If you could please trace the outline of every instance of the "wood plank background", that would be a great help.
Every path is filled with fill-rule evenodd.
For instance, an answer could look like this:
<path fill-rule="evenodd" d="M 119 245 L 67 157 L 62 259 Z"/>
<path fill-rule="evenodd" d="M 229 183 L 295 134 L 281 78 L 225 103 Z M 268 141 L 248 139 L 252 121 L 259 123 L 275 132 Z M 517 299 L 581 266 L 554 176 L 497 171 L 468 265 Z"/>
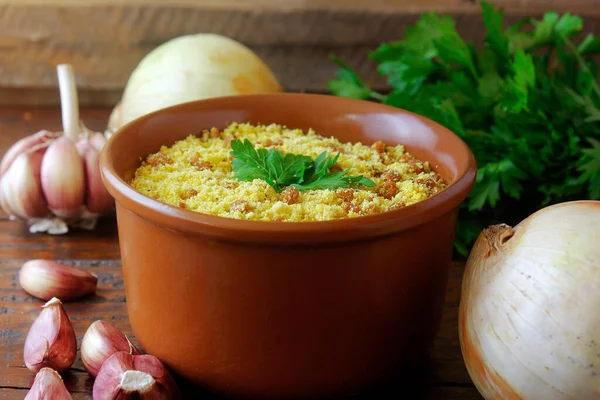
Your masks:
<path fill-rule="evenodd" d="M 422 11 L 437 11 L 454 15 L 458 29 L 469 40 L 481 42 L 482 23 L 477 0 L 169 0 L 0 0 L 0 105 L 56 105 L 59 101 L 55 68 L 58 63 L 71 63 L 75 68 L 82 105 L 111 106 L 116 103 L 131 72 L 144 55 L 161 43 L 180 35 L 204 32 L 213 32 L 231 37 L 249 46 L 272 68 L 287 91 L 326 92 L 326 82 L 333 77 L 336 68 L 327 57 L 334 54 L 347 60 L 376 89 L 385 85 L 365 56 L 381 42 L 400 38 L 406 26 L 413 24 Z M 600 32 L 600 0 L 495 0 L 495 4 L 504 6 L 508 21 L 514 21 L 522 16 L 539 15 L 550 9 L 573 12 L 584 17 L 587 31 Z"/>

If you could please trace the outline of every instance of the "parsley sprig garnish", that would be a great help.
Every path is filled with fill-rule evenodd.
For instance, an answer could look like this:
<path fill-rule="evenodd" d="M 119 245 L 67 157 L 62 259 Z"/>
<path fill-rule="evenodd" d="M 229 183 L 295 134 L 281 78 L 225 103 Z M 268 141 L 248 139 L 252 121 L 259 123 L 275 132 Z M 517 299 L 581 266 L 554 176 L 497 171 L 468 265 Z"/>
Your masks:
<path fill-rule="evenodd" d="M 460 136 L 471 148 L 477 159 L 478 169 L 476 184 L 460 211 L 456 247 L 460 253 L 466 254 L 480 231 L 488 225 L 503 222 L 514 225 L 540 208 L 551 204 L 578 199 L 600 199 L 600 90 L 597 83 L 599 66 L 594 57 L 600 54 L 600 39 L 592 33 L 576 40 L 583 28 L 583 18 L 567 13 L 561 15 L 549 10 L 542 19 L 526 18 L 505 28 L 503 22 L 503 11 L 482 1 L 482 18 L 487 31 L 483 47 L 479 49 L 465 42 L 455 28 L 455 21 L 450 17 L 432 13 L 424 13 L 415 25 L 407 28 L 402 40 L 381 44 L 369 57 L 378 63 L 378 72 L 387 77 L 391 89 L 384 94 L 371 90 L 342 60 L 333 59 L 341 68 L 329 85 L 330 91 L 339 96 L 376 100 L 426 116 L 446 126 Z"/>
<path fill-rule="evenodd" d="M 373 181 L 362 176 L 347 176 L 349 169 L 334 172 L 330 171 L 339 159 L 339 153 L 334 157 L 328 156 L 325 151 L 318 155 L 314 160 L 308 156 L 292 154 L 284 154 L 278 150 L 261 148 L 255 149 L 249 139 L 231 141 L 231 154 L 235 159 L 231 162 L 235 178 L 241 181 L 251 181 L 255 179 L 263 179 L 278 192 L 282 192 L 286 187 L 291 186 L 301 191 L 308 190 L 346 188 L 352 185 L 359 185 L 371 187 L 376 186 Z"/>

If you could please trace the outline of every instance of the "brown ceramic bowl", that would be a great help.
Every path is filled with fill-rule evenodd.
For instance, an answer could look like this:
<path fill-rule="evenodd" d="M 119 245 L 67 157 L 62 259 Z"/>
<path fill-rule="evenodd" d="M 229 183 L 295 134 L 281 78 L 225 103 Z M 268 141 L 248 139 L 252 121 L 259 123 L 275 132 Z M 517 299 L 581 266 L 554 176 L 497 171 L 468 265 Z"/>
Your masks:
<path fill-rule="evenodd" d="M 178 374 L 212 391 L 236 398 L 277 399 L 302 399 L 340 395 L 361 390 L 411 367 L 414 361 L 424 357 L 438 330 L 443 307 L 459 204 L 464 200 L 473 185 L 476 172 L 474 157 L 465 144 L 449 130 L 420 116 L 380 104 L 330 96 L 299 94 L 266 94 L 210 99 L 175 106 L 141 117 L 119 130 L 106 145 L 100 160 L 104 182 L 115 199 L 128 310 L 133 331 L 147 352 L 160 358 Z M 418 158 L 430 161 L 435 170 L 450 184 L 444 191 L 420 203 L 382 214 L 334 221 L 297 223 L 244 221 L 202 214 L 167 205 L 136 192 L 128 184 L 142 157 L 189 135 L 211 127 L 223 128 L 231 122 L 276 123 L 303 129 L 314 128 L 318 134 L 332 135 L 344 141 L 401 143 Z"/>

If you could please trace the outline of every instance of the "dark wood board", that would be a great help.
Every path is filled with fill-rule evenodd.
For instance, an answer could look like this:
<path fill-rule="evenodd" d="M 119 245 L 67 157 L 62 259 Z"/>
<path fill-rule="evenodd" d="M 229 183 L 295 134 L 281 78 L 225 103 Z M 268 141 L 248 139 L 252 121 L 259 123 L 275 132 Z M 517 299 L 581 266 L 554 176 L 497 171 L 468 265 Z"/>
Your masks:
<path fill-rule="evenodd" d="M 161 43 L 181 35 L 209 32 L 228 36 L 250 47 L 270 66 L 287 91 L 327 92 L 327 83 L 334 75 L 336 67 L 328 58 L 334 54 L 347 61 L 375 89 L 385 88 L 385 80 L 377 74 L 374 64 L 367 59 L 367 54 L 382 42 L 400 39 L 406 27 L 414 23 L 421 12 L 436 11 L 453 15 L 457 28 L 467 41 L 482 42 L 484 29 L 477 0 L 373 0 L 287 0 L 211 0 L 207 1 L 185 0 L 160 1 L 154 0 L 0 0 L 0 105 L 25 105 L 58 104 L 56 64 L 71 63 L 76 71 L 81 103 L 85 105 L 113 106 L 119 99 L 129 76 L 142 57 Z M 525 16 L 539 16 L 548 10 L 567 11 L 583 16 L 586 30 L 600 32 L 600 8 L 597 0 L 497 0 L 492 2 L 505 8 L 507 22 L 513 22 Z"/>

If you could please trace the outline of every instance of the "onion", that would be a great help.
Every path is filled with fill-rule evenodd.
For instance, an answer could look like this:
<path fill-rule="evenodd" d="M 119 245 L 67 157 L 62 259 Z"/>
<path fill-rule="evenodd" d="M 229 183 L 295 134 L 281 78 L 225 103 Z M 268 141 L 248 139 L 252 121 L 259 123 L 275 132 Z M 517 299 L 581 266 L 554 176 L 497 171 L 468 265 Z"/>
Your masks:
<path fill-rule="evenodd" d="M 232 95 L 281 92 L 282 88 L 269 68 L 257 55 L 248 48 L 232 39 L 215 34 L 196 34 L 177 37 L 160 45 L 144 57 L 129 78 L 121 102 L 116 107 L 109 120 L 108 134 L 136 118 L 165 107 L 202 99 Z"/>
<path fill-rule="evenodd" d="M 547 207 L 533 214 L 513 228 L 506 225 L 492 226 L 481 233 L 468 259 L 462 286 L 462 294 L 459 315 L 459 333 L 462 352 L 469 374 L 485 399 L 540 399 L 547 400 L 570 399 L 583 400 L 600 398 L 600 201 L 575 201 Z"/>

